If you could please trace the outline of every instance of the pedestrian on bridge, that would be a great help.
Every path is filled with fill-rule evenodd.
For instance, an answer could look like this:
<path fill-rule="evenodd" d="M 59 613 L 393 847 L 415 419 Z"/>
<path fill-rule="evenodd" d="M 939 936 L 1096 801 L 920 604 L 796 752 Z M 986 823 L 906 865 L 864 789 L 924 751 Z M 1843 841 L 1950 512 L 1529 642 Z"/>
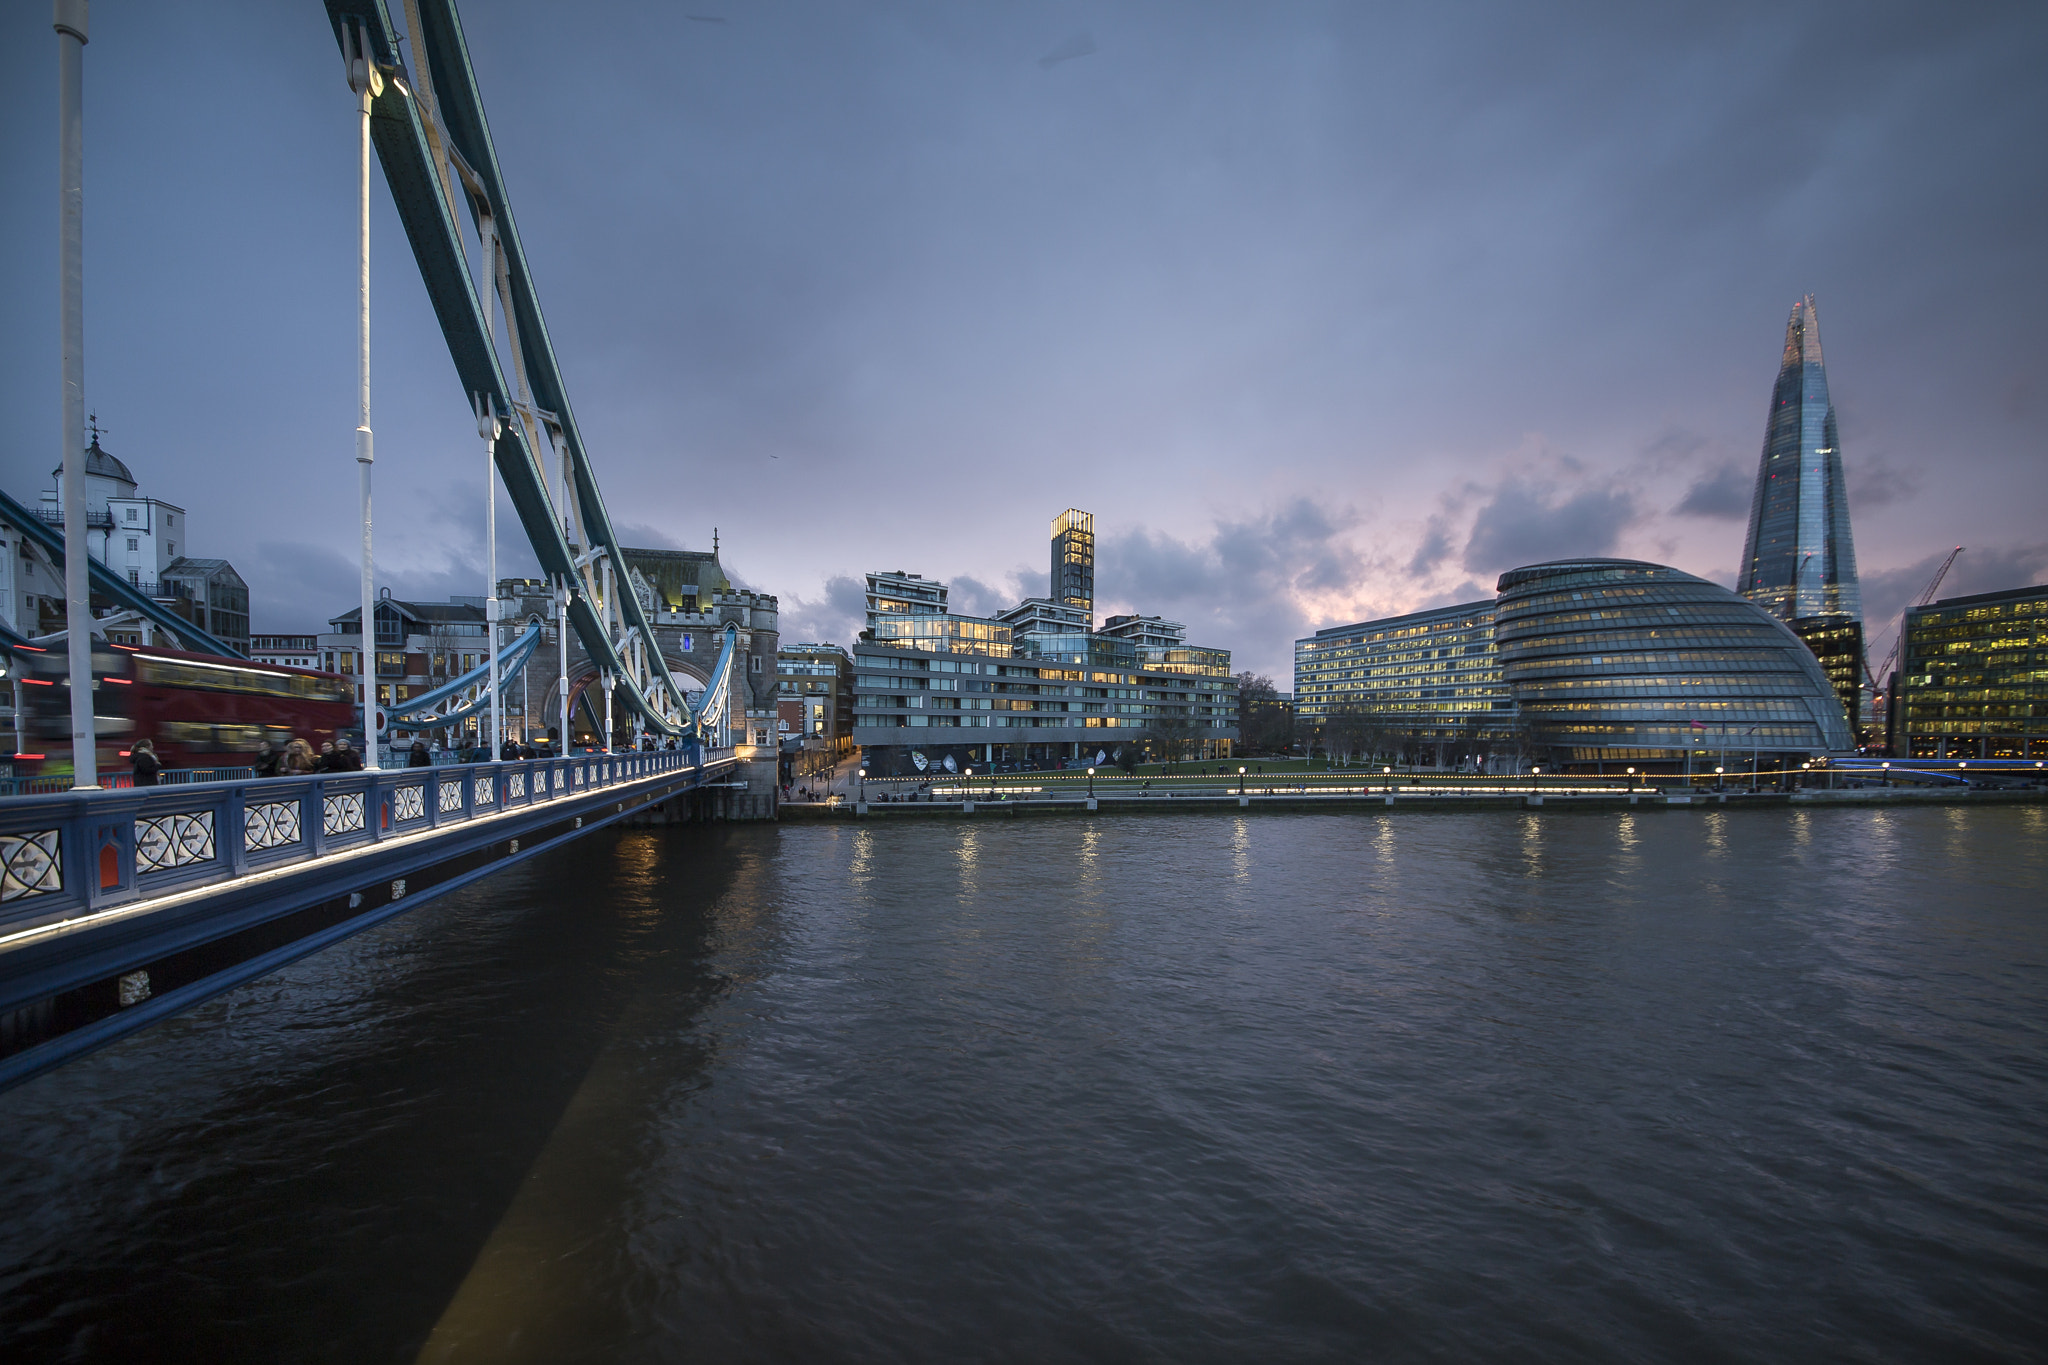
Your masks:
<path fill-rule="evenodd" d="M 318 770 L 318 764 L 310 743 L 302 738 L 295 738 L 286 745 L 279 772 L 283 776 L 308 776 Z"/>
<path fill-rule="evenodd" d="M 416 739 L 410 749 L 407 764 L 408 768 L 419 768 L 430 767 L 432 763 L 432 758 L 424 741 Z"/>
<path fill-rule="evenodd" d="M 350 744 L 346 738 L 337 738 L 332 754 L 330 771 L 339 772 L 354 772 L 363 770 L 363 762 L 361 756 Z"/>
<path fill-rule="evenodd" d="M 131 749 L 131 760 L 133 771 L 133 786 L 138 787 L 152 787 L 159 784 L 161 765 L 151 740 L 146 737 L 135 742 Z"/>

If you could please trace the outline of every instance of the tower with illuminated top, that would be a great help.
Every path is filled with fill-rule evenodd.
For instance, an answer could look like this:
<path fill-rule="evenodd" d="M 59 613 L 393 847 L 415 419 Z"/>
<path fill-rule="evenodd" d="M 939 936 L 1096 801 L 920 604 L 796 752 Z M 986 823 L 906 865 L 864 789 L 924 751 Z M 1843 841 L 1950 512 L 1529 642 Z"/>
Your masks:
<path fill-rule="evenodd" d="M 1854 725 L 1860 721 L 1862 612 L 1836 416 L 1829 393 L 1813 295 L 1796 302 L 1788 321 L 1781 364 L 1772 396 L 1737 591 L 1789 623 L 1822 658 Z"/>
<path fill-rule="evenodd" d="M 1813 296 L 1807 295 L 1794 306 L 1788 323 L 1780 371 L 1775 384 L 1749 521 L 1739 592 L 1787 621 L 1817 616 L 1846 616 L 1861 620 L 1860 594 L 1835 413 L 1830 400 Z"/>
<path fill-rule="evenodd" d="M 1054 519 L 1051 525 L 1051 559 L 1050 596 L 1053 602 L 1087 614 L 1089 630 L 1093 628 L 1095 539 L 1092 514 L 1069 508 Z"/>

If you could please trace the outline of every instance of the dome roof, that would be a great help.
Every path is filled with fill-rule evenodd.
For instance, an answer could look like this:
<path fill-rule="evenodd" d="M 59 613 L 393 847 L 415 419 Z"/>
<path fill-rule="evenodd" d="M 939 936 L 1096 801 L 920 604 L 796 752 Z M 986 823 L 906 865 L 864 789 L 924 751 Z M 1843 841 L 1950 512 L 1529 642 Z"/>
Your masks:
<path fill-rule="evenodd" d="M 1510 694 L 1546 744 L 1580 759 L 1661 758 L 1690 748 L 1802 753 L 1848 750 L 1854 742 L 1832 684 L 1808 646 L 1770 612 L 1727 589 L 1669 567 L 1640 561 L 1588 558 L 1528 566 L 1501 575 L 1494 619 L 1498 657 Z"/>
<path fill-rule="evenodd" d="M 132 474 L 121 460 L 103 450 L 96 437 L 86 451 L 85 472 L 88 477 L 97 476 L 109 478 L 128 484 L 132 490 L 136 483 Z M 61 464 L 51 472 L 53 477 L 61 477 L 63 470 Z"/>

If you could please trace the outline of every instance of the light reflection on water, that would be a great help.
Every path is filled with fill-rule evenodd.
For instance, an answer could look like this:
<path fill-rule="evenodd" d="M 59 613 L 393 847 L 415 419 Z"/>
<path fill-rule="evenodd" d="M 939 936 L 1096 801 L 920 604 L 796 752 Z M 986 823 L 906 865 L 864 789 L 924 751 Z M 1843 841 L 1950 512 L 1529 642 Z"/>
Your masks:
<path fill-rule="evenodd" d="M 2048 1105 L 2048 933 L 2041 914 L 2048 822 L 2039 808 L 1150 817 L 681 829 L 599 836 L 446 898 L 0 1100 L 10 1159 L 0 1169 L 0 1351 L 10 1359 L 859 1360 L 1914 1358 L 2025 1357 L 2047 1338 L 2048 1206 L 2039 1115 Z"/>

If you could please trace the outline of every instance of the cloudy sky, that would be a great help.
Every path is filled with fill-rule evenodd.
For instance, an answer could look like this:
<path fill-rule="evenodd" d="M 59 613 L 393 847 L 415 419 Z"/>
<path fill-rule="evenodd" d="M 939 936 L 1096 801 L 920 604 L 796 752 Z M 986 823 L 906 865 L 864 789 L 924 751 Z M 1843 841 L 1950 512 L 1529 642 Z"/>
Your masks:
<path fill-rule="evenodd" d="M 638 543 L 706 547 L 716 525 L 732 572 L 783 601 L 785 639 L 850 639 L 863 570 L 895 567 L 948 579 L 971 610 L 1044 591 L 1047 522 L 1070 504 L 1096 514 L 1100 610 L 1163 613 L 1289 686 L 1292 639 L 1320 626 L 1486 595 L 1502 569 L 1567 553 L 1640 556 L 1732 583 L 1787 312 L 1801 293 L 1817 294 L 1873 635 L 1879 636 L 1952 545 L 1968 546 L 1943 595 L 2048 580 L 2048 268 L 2048 10 L 2037 4 L 1579 6 L 1232 3 L 1000 4 L 768 0 L 472 2 L 463 17 L 514 208 L 582 428 L 614 516 Z M 311 629 L 354 599 L 354 110 L 318 0 L 94 0 L 87 63 L 87 400 L 147 492 L 190 508 L 195 551 L 230 557 L 253 587 L 256 630 Z M 379 580 L 404 597 L 482 591 L 483 468 L 473 424 L 380 177 L 374 231 Z M 0 389 L 10 416 L 0 480 L 32 501 L 59 457 L 55 263 L 55 45 L 45 4 L 8 5 L 0 57 L 9 102 L 0 211 Z"/>

